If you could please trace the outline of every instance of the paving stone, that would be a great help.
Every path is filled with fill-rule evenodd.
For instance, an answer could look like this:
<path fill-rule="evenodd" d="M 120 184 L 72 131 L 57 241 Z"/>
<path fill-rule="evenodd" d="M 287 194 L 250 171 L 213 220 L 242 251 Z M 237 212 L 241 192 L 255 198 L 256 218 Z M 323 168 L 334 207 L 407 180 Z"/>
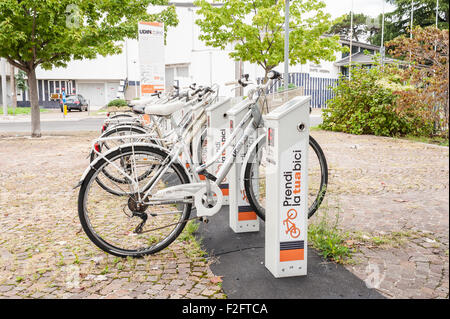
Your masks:
<path fill-rule="evenodd" d="M 119 259 L 105 254 L 92 244 L 81 229 L 77 214 L 77 197 L 73 187 L 88 164 L 89 143 L 98 133 L 79 133 L 65 137 L 52 136 L 34 140 L 23 138 L 0 138 L 2 149 L 0 160 L 3 164 L 0 174 L 0 193 L 6 192 L 10 196 L 1 198 L 2 214 L 0 221 L 0 240 L 4 240 L 0 249 L 0 298 L 102 298 L 106 297 L 129 298 L 223 298 L 226 294 L 217 286 L 208 284 L 212 275 L 204 256 L 194 256 L 184 253 L 188 244 L 176 241 L 158 254 L 135 260 Z M 371 236 L 401 234 L 405 235 L 403 245 L 359 247 L 359 265 L 345 267 L 364 280 L 366 266 L 371 262 L 383 267 L 386 275 L 379 290 L 389 298 L 448 298 L 449 236 L 449 149 L 403 140 L 371 136 L 359 136 L 313 130 L 312 134 L 324 149 L 329 167 L 329 183 L 325 200 L 319 212 L 310 221 L 314 222 L 326 206 L 331 219 L 339 211 L 340 226 L 344 231 L 363 232 Z M 79 286 L 85 290 L 72 290 L 67 283 L 71 264 L 79 274 Z M 9 154 L 20 154 L 11 160 Z M 79 262 L 74 264 L 76 252 Z M 42 275 L 36 271 L 46 269 Z M 15 281 L 22 276 L 22 282 Z"/>
<path fill-rule="evenodd" d="M 0 290 L 0 298 L 87 298 L 98 299 L 107 297 L 128 298 L 151 298 L 146 292 L 150 290 L 154 298 L 174 296 L 182 296 L 181 281 L 188 280 L 191 264 L 197 263 L 199 267 L 207 267 L 207 262 L 185 252 L 186 244 L 176 241 L 160 253 L 135 260 L 117 259 L 102 252 L 89 240 L 82 230 L 77 215 L 77 192 L 72 189 L 87 166 L 90 141 L 99 135 L 95 133 L 78 133 L 64 137 L 64 144 L 61 137 L 49 136 L 34 140 L 22 137 L 6 139 L 0 135 L 1 146 L 0 160 L 6 163 L 0 172 L 0 193 L 6 192 L 11 196 L 1 197 L 2 217 L 0 221 Z M 7 154 L 21 154 L 12 160 Z M 72 284 L 78 286 L 79 290 L 71 288 Z M 75 278 L 68 278 L 71 274 L 76 274 Z M 21 278 L 22 282 L 16 282 L 17 278 Z M 54 172 L 58 172 L 57 179 Z M 164 274 L 164 279 L 159 277 Z"/>

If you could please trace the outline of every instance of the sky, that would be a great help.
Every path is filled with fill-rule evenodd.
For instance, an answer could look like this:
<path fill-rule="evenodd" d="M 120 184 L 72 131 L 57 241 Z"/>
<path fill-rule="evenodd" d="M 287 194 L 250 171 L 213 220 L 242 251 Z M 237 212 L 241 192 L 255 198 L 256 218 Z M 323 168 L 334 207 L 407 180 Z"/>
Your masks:
<path fill-rule="evenodd" d="M 354 13 L 363 13 L 372 17 L 376 17 L 378 14 L 382 13 L 383 7 L 383 0 L 353 0 L 354 9 Z M 336 18 L 346 13 L 350 12 L 352 4 L 352 0 L 322 0 L 327 4 L 325 11 L 331 14 L 332 18 Z M 393 11 L 395 7 L 393 5 L 385 3 L 385 12 Z"/>

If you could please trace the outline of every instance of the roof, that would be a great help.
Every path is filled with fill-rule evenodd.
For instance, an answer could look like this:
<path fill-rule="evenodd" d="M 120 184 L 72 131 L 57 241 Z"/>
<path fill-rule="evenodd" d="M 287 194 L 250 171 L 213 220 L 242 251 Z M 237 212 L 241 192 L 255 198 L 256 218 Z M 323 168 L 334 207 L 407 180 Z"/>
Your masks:
<path fill-rule="evenodd" d="M 360 42 L 353 40 L 352 42 L 352 46 L 355 46 L 360 47 L 366 49 L 370 49 L 376 51 L 380 51 L 380 46 L 378 46 L 366 43 Z M 343 44 L 350 45 L 350 40 L 346 38 L 342 37 L 341 36 L 339 42 Z"/>
<path fill-rule="evenodd" d="M 352 61 L 351 59 L 352 64 L 359 64 L 368 65 L 373 64 L 376 62 L 375 57 L 375 55 L 368 55 L 362 52 L 358 52 L 352 55 L 351 56 Z M 349 65 L 350 61 L 350 56 L 348 56 L 336 62 L 333 64 L 336 66 L 345 66 Z M 384 62 L 387 63 L 392 63 L 396 60 L 389 58 L 384 58 Z"/>

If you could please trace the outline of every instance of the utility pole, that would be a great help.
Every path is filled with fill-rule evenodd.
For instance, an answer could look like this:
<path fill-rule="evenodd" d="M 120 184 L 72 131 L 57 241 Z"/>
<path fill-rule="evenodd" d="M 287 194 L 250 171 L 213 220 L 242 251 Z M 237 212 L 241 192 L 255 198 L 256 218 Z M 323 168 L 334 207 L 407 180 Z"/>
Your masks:
<path fill-rule="evenodd" d="M 385 7 L 385 0 L 382 0 L 382 18 L 381 43 L 380 51 L 381 55 L 381 64 L 383 67 L 384 63 L 385 52 L 384 41 L 384 33 Z"/>
<path fill-rule="evenodd" d="M 6 117 L 8 115 L 7 104 L 7 94 L 6 75 L 6 60 L 2 58 L 0 58 L 0 70 L 1 82 L 2 96 L 3 112 Z"/>
<path fill-rule="evenodd" d="M 411 13 L 410 30 L 410 39 L 412 39 L 413 24 L 414 10 L 414 0 L 412 0 L 411 3 Z M 412 56 L 411 50 L 410 49 L 409 56 L 409 67 L 411 66 L 411 62 Z"/>
<path fill-rule="evenodd" d="M 437 0 L 436 7 L 436 28 L 438 28 L 438 22 L 439 6 L 439 0 Z"/>
<path fill-rule="evenodd" d="M 412 0 L 411 3 L 411 14 L 410 29 L 410 38 L 412 39 L 413 24 L 414 10 L 414 0 Z"/>
<path fill-rule="evenodd" d="M 354 1 L 352 0 L 351 7 L 351 17 L 350 34 L 350 45 L 349 62 L 349 79 L 351 82 L 351 74 L 352 54 L 353 36 L 353 15 Z"/>
<path fill-rule="evenodd" d="M 13 112 L 14 116 L 16 114 L 17 100 L 16 86 L 15 75 L 15 67 L 12 65 L 10 65 L 10 81 L 11 97 Z"/>
<path fill-rule="evenodd" d="M 289 1 L 291 0 L 285 0 L 285 33 L 284 54 L 284 90 L 288 90 L 289 78 Z"/>

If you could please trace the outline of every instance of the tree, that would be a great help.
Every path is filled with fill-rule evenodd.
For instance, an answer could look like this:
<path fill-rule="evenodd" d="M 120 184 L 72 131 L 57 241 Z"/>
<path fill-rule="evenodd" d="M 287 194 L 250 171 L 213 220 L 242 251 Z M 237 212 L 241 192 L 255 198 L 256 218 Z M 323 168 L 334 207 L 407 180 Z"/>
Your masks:
<path fill-rule="evenodd" d="M 387 2 L 396 6 L 395 10 L 385 14 L 385 31 L 384 40 L 387 42 L 401 35 L 409 34 L 411 19 L 411 0 L 386 0 Z M 436 20 L 436 0 L 414 0 L 414 5 L 413 26 L 419 26 L 423 28 L 429 26 L 435 26 Z M 449 0 L 439 0 L 438 19 L 438 29 L 449 29 Z M 372 37 L 371 42 L 378 45 L 380 45 L 381 35 Z"/>
<path fill-rule="evenodd" d="M 360 41 L 372 36 L 381 29 L 379 24 L 373 23 L 378 20 L 373 18 L 362 13 L 355 13 L 353 16 L 353 36 L 355 41 Z M 351 13 L 342 16 L 334 23 L 329 33 L 336 34 L 349 38 L 351 29 Z"/>
<path fill-rule="evenodd" d="M 201 8 L 197 12 L 204 17 L 195 21 L 203 33 L 198 37 L 208 45 L 224 49 L 228 45 L 233 45 L 233 50 L 230 54 L 231 58 L 258 64 L 264 69 L 266 79 L 268 72 L 281 63 L 284 59 L 284 1 L 278 0 L 217 0 L 224 5 L 215 7 L 205 0 L 196 0 L 194 3 Z M 289 53 L 290 65 L 305 64 L 308 60 L 317 63 L 322 60 L 335 60 L 334 52 L 341 49 L 338 36 L 324 36 L 329 30 L 332 24 L 329 14 L 322 12 L 325 5 L 321 0 L 290 0 L 290 32 Z"/>
<path fill-rule="evenodd" d="M 399 97 L 397 104 L 397 111 L 400 113 L 415 113 L 423 118 L 434 122 L 435 133 L 442 133 L 448 136 L 449 124 L 449 30 L 440 30 L 432 26 L 424 28 L 418 27 L 414 28 L 412 38 L 403 35 L 387 43 L 386 46 L 389 50 L 389 54 L 398 59 L 406 60 L 408 67 L 397 68 L 396 73 L 404 83 L 408 83 L 413 89 L 398 92 Z"/>
<path fill-rule="evenodd" d="M 99 54 L 103 56 L 120 53 L 122 49 L 122 40 L 127 37 L 136 39 L 138 22 L 142 20 L 159 19 L 169 25 L 174 22 L 173 16 L 175 12 L 173 7 L 165 10 L 161 14 L 151 15 L 147 13 L 147 9 L 150 4 L 157 5 L 167 4 L 167 0 L 14 0 L 0 1 L 0 57 L 6 58 L 10 64 L 24 71 L 27 75 L 30 93 L 32 130 L 31 135 L 36 138 L 41 136 L 36 73 L 36 68 L 40 66 L 45 69 L 50 69 L 54 67 L 65 67 L 71 59 L 93 59 Z"/>

